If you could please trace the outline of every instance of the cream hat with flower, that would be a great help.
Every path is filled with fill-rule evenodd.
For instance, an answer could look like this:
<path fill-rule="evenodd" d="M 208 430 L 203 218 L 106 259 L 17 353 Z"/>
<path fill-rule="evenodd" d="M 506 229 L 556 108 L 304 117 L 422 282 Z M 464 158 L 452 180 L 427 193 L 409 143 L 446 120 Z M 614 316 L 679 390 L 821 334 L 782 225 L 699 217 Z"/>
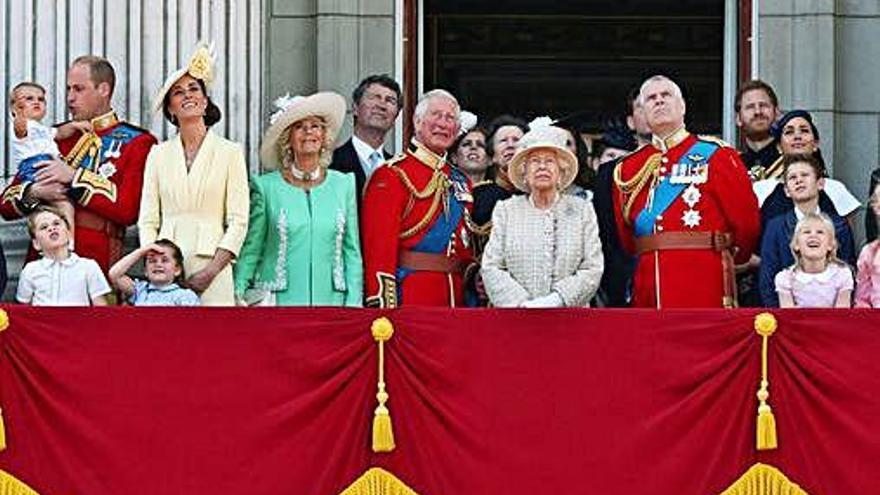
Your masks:
<path fill-rule="evenodd" d="M 521 191 L 530 192 L 525 180 L 525 165 L 532 152 L 540 150 L 552 151 L 556 154 L 560 171 L 560 191 L 565 190 L 575 179 L 578 169 L 577 157 L 566 147 L 566 141 L 568 137 L 568 132 L 561 128 L 548 125 L 535 127 L 525 134 L 518 142 L 518 148 L 509 165 L 509 177 L 512 183 Z"/>
<path fill-rule="evenodd" d="M 333 92 L 321 92 L 308 96 L 293 96 L 286 95 L 275 100 L 277 110 L 270 118 L 270 125 L 264 135 L 260 149 L 260 157 L 266 169 L 282 168 L 284 152 L 281 147 L 287 144 L 286 133 L 289 126 L 302 119 L 310 116 L 319 117 L 324 121 L 326 126 L 323 147 L 320 160 L 321 167 L 327 167 L 331 161 L 335 141 L 346 113 L 346 102 L 342 96 Z"/>
<path fill-rule="evenodd" d="M 204 41 L 200 41 L 186 66 L 175 71 L 168 76 L 156 96 L 153 103 L 153 111 L 158 114 L 162 114 L 164 100 L 166 95 L 174 84 L 182 77 L 187 74 L 204 82 L 206 88 L 210 88 L 215 76 L 214 71 L 214 66 L 216 59 L 213 43 L 208 43 Z"/>

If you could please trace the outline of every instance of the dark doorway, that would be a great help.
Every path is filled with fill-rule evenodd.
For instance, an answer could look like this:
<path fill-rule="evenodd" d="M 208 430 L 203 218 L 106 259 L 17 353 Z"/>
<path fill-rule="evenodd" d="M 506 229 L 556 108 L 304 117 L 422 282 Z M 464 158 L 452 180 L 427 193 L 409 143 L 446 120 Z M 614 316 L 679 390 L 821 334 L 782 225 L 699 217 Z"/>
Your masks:
<path fill-rule="evenodd" d="M 424 0 L 424 88 L 447 88 L 460 98 L 463 107 L 479 115 L 483 122 L 503 112 L 531 118 L 540 115 L 561 118 L 574 113 L 586 112 L 582 132 L 598 131 L 605 119 L 623 116 L 627 92 L 653 73 L 669 75 L 682 86 L 688 105 L 688 124 L 690 129 L 702 133 L 720 133 L 722 116 L 724 0 L 588 0 L 566 1 L 509 0 L 503 1 L 463 0 Z"/>

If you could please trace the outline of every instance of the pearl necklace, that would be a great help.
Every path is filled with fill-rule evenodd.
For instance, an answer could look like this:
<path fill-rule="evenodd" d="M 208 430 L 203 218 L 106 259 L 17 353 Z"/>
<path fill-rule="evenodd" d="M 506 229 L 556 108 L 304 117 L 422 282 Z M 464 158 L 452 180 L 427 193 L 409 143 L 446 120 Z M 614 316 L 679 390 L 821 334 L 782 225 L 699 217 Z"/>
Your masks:
<path fill-rule="evenodd" d="M 318 182 L 322 177 L 323 168 L 319 166 L 311 172 L 303 171 L 297 167 L 295 163 L 291 160 L 285 160 L 285 165 L 295 179 L 305 182 Z"/>

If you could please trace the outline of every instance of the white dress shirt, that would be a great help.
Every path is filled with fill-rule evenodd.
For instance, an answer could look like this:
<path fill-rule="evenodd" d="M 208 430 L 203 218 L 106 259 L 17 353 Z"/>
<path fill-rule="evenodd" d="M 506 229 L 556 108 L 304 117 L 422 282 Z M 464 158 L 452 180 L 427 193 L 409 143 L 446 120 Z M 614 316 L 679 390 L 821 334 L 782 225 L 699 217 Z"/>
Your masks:
<path fill-rule="evenodd" d="M 80 257 L 72 252 L 68 258 L 60 261 L 45 257 L 29 263 L 22 269 L 16 295 L 17 302 L 39 306 L 89 306 L 93 298 L 108 294 L 111 290 L 97 263 L 92 259 Z"/>
<path fill-rule="evenodd" d="M 382 148 L 375 149 L 355 135 L 352 135 L 352 143 L 367 178 L 369 178 L 375 170 L 385 161 L 384 157 L 384 153 Z M 376 158 L 370 159 L 374 155 L 379 159 L 376 162 Z"/>

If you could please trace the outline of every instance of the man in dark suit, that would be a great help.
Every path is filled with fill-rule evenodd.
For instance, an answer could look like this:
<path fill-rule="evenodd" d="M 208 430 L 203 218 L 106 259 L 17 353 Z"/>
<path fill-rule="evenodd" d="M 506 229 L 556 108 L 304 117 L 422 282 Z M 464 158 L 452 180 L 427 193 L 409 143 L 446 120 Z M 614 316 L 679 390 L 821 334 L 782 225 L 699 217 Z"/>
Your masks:
<path fill-rule="evenodd" d="M 361 81 L 353 93 L 353 133 L 351 138 L 341 146 L 335 150 L 330 168 L 338 171 L 355 174 L 358 208 L 360 208 L 362 194 L 366 181 L 374 170 L 393 155 L 384 150 L 384 143 L 387 135 L 394 125 L 401 108 L 402 96 L 399 84 L 387 74 L 369 76 Z"/>

